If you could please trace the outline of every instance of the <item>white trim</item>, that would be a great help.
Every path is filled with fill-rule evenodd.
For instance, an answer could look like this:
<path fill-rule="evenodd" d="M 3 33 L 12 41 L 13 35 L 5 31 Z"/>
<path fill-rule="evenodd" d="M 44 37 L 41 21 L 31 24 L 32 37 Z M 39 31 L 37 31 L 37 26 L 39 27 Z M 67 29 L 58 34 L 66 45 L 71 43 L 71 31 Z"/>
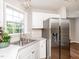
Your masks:
<path fill-rule="evenodd" d="M 5 26 L 6 24 L 6 14 L 5 16 L 6 12 L 6 9 L 7 7 L 15 10 L 18 11 L 18 12 L 23 14 L 23 24 L 25 20 L 25 13 L 27 13 L 23 11 L 23 10 L 16 7 L 12 5 L 5 2 L 4 9 L 4 15 L 5 15 L 4 19 L 4 23 L 5 25 L 3 26 L 7 27 Z M 20 33 L 12 33 L 14 34 L 9 34 L 11 35 L 18 34 Z"/>
<path fill-rule="evenodd" d="M 21 35 L 19 34 L 21 33 L 15 33 L 11 34 L 8 35 L 12 36 Z"/>
<path fill-rule="evenodd" d="M 70 43 L 79 43 L 78 41 L 70 41 Z"/>
<path fill-rule="evenodd" d="M 21 9 L 17 7 L 13 6 L 13 5 L 6 2 L 5 1 L 5 6 L 8 6 L 16 10 L 18 10 L 18 11 L 23 13 L 24 14 L 26 12 Z"/>

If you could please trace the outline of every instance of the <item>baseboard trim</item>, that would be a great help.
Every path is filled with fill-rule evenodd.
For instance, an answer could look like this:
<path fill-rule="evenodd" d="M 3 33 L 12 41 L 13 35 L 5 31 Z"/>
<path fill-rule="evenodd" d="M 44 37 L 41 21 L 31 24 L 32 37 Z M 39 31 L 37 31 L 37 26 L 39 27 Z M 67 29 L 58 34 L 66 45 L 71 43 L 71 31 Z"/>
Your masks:
<path fill-rule="evenodd" d="M 78 41 L 70 41 L 70 43 L 79 43 Z"/>
<path fill-rule="evenodd" d="M 51 59 L 51 57 L 47 58 L 39 58 L 42 59 Z"/>
<path fill-rule="evenodd" d="M 39 58 L 42 59 L 47 59 L 45 58 Z"/>

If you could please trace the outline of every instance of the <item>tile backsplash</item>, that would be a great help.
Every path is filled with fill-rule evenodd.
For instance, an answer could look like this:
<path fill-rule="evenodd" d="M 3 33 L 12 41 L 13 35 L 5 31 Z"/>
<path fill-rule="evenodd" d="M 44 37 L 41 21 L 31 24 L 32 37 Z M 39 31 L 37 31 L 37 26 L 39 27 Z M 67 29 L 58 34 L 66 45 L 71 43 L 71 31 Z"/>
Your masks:
<path fill-rule="evenodd" d="M 32 37 L 34 37 L 38 38 L 42 37 L 42 30 L 32 30 Z"/>
<path fill-rule="evenodd" d="M 10 42 L 12 43 L 20 40 L 20 35 L 12 35 L 11 38 Z"/>

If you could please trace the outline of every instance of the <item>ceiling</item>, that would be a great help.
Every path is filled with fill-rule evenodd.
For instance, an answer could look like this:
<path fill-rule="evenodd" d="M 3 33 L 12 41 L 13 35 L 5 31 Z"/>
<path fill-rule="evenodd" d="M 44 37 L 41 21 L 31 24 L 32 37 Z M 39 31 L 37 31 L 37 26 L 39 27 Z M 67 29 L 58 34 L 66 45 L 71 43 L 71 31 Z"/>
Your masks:
<path fill-rule="evenodd" d="M 68 10 L 73 12 L 74 11 L 78 11 L 79 9 L 79 0 L 32 0 L 32 6 L 35 8 L 45 9 L 52 10 L 57 10 L 63 6 L 66 6 Z"/>
<path fill-rule="evenodd" d="M 79 11 L 79 0 L 70 0 L 67 2 L 65 2 L 65 5 L 70 12 L 75 12 Z"/>
<path fill-rule="evenodd" d="M 50 10 L 56 10 L 62 6 L 63 4 L 63 0 L 59 1 L 60 0 L 32 0 L 32 7 L 37 8 Z"/>
<path fill-rule="evenodd" d="M 35 8 L 49 10 L 53 11 L 57 10 L 63 6 L 66 6 L 68 11 L 72 12 L 75 11 L 79 11 L 79 0 L 31 0 L 32 8 Z M 20 0 L 24 2 L 26 0 Z"/>

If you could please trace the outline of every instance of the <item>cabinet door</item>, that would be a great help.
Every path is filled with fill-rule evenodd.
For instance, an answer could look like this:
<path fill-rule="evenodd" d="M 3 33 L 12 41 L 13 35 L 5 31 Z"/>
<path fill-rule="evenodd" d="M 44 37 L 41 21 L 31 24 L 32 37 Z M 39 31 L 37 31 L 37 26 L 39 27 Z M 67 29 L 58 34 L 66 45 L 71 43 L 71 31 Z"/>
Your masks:
<path fill-rule="evenodd" d="M 39 49 L 34 49 L 36 50 L 32 51 L 32 59 L 40 59 L 40 55 L 39 57 L 40 53 L 39 55 Z"/>
<path fill-rule="evenodd" d="M 31 55 L 30 53 L 26 55 L 22 54 L 24 55 L 20 55 L 19 59 L 34 59 L 32 57 L 32 53 Z"/>
<path fill-rule="evenodd" d="M 41 13 L 37 12 L 33 12 L 32 20 L 33 24 L 32 22 L 32 28 L 43 28 L 43 17 Z"/>
<path fill-rule="evenodd" d="M 39 48 L 37 49 L 36 50 L 35 55 L 35 59 L 40 59 L 40 54 L 39 50 L 40 52 Z"/>
<path fill-rule="evenodd" d="M 43 28 L 43 20 L 41 19 L 34 19 L 32 20 L 33 24 L 32 22 L 32 28 Z"/>
<path fill-rule="evenodd" d="M 40 53 L 39 48 L 40 50 L 39 46 L 39 42 L 35 43 L 32 47 L 32 58 L 35 59 L 40 59 L 40 54 L 39 51 Z"/>
<path fill-rule="evenodd" d="M 33 50 L 35 51 L 32 51 L 32 59 L 36 59 L 35 56 L 36 58 L 35 53 L 37 51 Z"/>
<path fill-rule="evenodd" d="M 27 48 L 23 48 L 20 52 L 19 50 L 19 54 L 18 59 L 32 59 L 32 54 L 30 50 L 30 47 L 25 47 Z"/>
<path fill-rule="evenodd" d="M 20 50 L 19 54 L 18 59 L 40 59 L 39 48 L 39 42 L 36 43 L 28 47 L 22 48 L 24 49 Z"/>
<path fill-rule="evenodd" d="M 41 42 L 40 40 L 40 58 L 45 58 L 46 56 L 46 40 L 42 40 Z"/>
<path fill-rule="evenodd" d="M 35 58 L 32 58 L 32 54 L 30 52 L 26 57 L 25 55 L 25 59 L 33 59 Z M 23 57 L 23 59 L 24 59 L 24 58 Z"/>

